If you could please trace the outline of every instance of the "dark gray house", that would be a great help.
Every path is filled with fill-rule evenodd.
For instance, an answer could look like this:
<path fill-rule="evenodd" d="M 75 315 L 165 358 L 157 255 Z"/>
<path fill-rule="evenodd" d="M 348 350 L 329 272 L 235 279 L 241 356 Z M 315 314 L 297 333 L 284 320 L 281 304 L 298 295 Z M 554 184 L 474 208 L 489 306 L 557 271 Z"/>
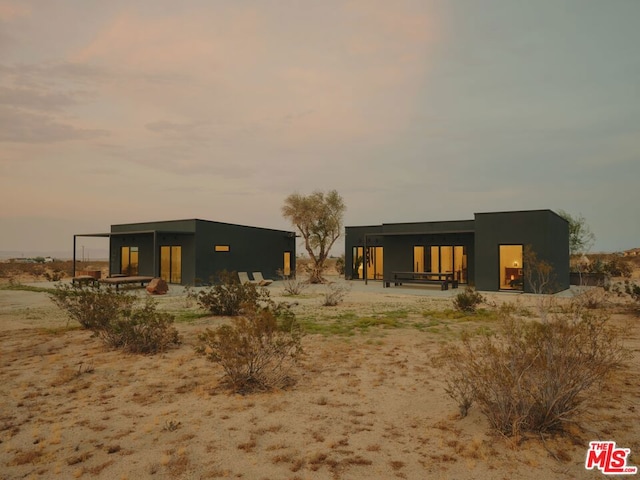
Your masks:
<path fill-rule="evenodd" d="M 76 237 L 109 237 L 109 261 L 110 275 L 119 274 L 161 277 L 169 283 L 191 285 L 206 283 L 220 271 L 261 271 L 266 278 L 276 278 L 278 269 L 287 275 L 295 271 L 296 245 L 296 232 L 238 225 L 197 219 L 179 220 L 112 225 L 109 233 L 74 234 L 74 262 L 75 266 Z"/>
<path fill-rule="evenodd" d="M 346 226 L 345 255 L 345 275 L 347 279 L 382 280 L 393 283 L 394 272 L 418 272 L 451 273 L 460 284 L 468 284 L 482 291 L 517 290 L 530 292 L 531 288 L 526 279 L 525 247 L 529 246 L 539 259 L 551 265 L 553 269 L 550 291 L 557 292 L 569 288 L 569 235 L 568 222 L 551 210 L 476 213 L 473 220 L 402 223 L 389 223 L 373 226 Z"/>

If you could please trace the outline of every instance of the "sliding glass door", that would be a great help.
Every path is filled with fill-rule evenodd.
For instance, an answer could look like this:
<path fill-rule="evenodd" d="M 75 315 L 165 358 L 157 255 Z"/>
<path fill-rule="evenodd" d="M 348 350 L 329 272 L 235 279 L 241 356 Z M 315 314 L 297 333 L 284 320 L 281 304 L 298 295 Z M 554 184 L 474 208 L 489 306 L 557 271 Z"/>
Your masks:
<path fill-rule="evenodd" d="M 436 273 L 454 273 L 457 280 L 461 283 L 468 283 L 467 262 L 467 258 L 466 247 L 462 246 L 436 245 L 429 248 L 429 257 L 425 262 L 429 272 Z M 418 264 L 416 261 L 416 252 L 419 247 L 414 247 L 414 269 Z"/>
<path fill-rule="evenodd" d="M 379 280 L 383 278 L 383 247 L 367 247 L 366 271 L 367 279 L 377 279 Z"/>
<path fill-rule="evenodd" d="M 139 254 L 138 247 L 130 246 L 122 246 L 121 249 L 121 268 L 120 273 L 124 275 L 131 276 L 137 276 L 138 274 Z"/>
<path fill-rule="evenodd" d="M 181 255 L 181 246 L 160 246 L 160 277 L 169 283 L 181 284 L 181 270 L 182 266 Z"/>
<path fill-rule="evenodd" d="M 378 246 L 374 247 L 367 247 L 365 253 L 365 247 L 353 247 L 352 279 L 365 279 L 375 279 L 379 280 L 383 278 L 383 247 Z"/>

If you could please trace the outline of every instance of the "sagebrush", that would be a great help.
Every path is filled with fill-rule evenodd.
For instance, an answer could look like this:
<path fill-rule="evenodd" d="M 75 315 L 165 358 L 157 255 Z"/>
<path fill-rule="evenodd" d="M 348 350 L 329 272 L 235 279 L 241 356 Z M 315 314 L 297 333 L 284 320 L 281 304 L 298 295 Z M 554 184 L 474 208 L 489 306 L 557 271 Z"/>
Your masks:
<path fill-rule="evenodd" d="M 127 293 L 97 286 L 75 286 L 66 284 L 57 286 L 50 296 L 54 303 L 85 328 L 90 330 L 110 348 L 116 348 L 133 353 L 157 353 L 181 342 L 177 331 L 173 325 L 174 317 L 170 314 L 156 311 L 156 303 L 148 297 L 142 307 L 136 306 L 137 298 Z"/>
<path fill-rule="evenodd" d="M 179 345 L 181 341 L 179 334 L 173 325 L 174 316 L 168 313 L 157 311 L 155 302 L 151 298 L 147 298 L 143 307 L 124 311 L 110 322 L 107 327 L 101 329 L 96 332 L 98 336 L 109 347 L 121 349 L 130 353 L 140 353 L 149 354 L 158 353 L 166 350 L 173 345 Z"/>
<path fill-rule="evenodd" d="M 272 304 L 266 307 L 261 307 L 254 305 L 245 305 L 242 316 L 234 317 L 231 324 L 220 326 L 213 330 L 208 329 L 199 336 L 200 344 L 196 348 L 197 352 L 204 355 L 209 360 L 220 365 L 224 371 L 224 380 L 234 392 L 247 393 L 258 390 L 267 390 L 286 387 L 293 382 L 290 372 L 302 352 L 302 331 L 294 315 L 287 306 Z"/>
<path fill-rule="evenodd" d="M 624 352 L 620 345 L 620 334 L 609 325 L 607 316 L 600 311 L 588 310 L 574 302 L 570 307 L 553 315 L 549 321 L 528 321 L 514 318 L 509 312 L 502 312 L 502 327 L 495 336 L 486 335 L 479 338 L 465 336 L 460 346 L 448 345 L 442 356 L 449 369 L 446 392 L 457 402 L 463 416 L 474 402 L 488 419 L 493 428 L 505 435 L 516 436 L 523 432 L 543 432 L 562 429 L 566 422 L 575 419 L 594 388 L 606 380 L 611 372 L 622 364 Z"/>
<path fill-rule="evenodd" d="M 200 292 L 197 297 L 197 301 L 201 307 L 209 311 L 212 315 L 225 316 L 235 316 L 240 315 L 243 305 L 256 305 L 269 299 L 269 291 L 265 288 L 259 288 L 255 285 L 250 283 L 241 284 L 236 272 L 221 271 L 218 275 L 217 282 L 212 286 Z"/>
<path fill-rule="evenodd" d="M 135 302 L 135 298 L 126 292 L 114 290 L 110 287 L 102 287 L 98 285 L 86 285 L 56 284 L 54 289 L 49 296 L 53 302 L 73 319 L 79 322 L 82 327 L 95 331 L 105 327 L 122 313 L 127 314 Z"/>
<path fill-rule="evenodd" d="M 325 292 L 322 294 L 324 299 L 322 305 L 325 306 L 335 306 L 342 302 L 346 296 L 350 291 L 350 287 L 348 284 L 340 282 L 330 282 L 325 287 Z"/>
<path fill-rule="evenodd" d="M 478 306 L 485 302 L 484 298 L 481 294 L 470 287 L 466 287 L 464 291 L 458 294 L 454 297 L 453 304 L 454 308 L 459 311 L 466 312 L 475 312 Z"/>
<path fill-rule="evenodd" d="M 310 284 L 309 285 L 308 279 L 301 279 L 294 271 L 289 275 L 285 275 L 282 270 L 278 270 L 278 274 L 282 279 L 282 283 L 284 290 L 287 295 L 296 296 L 302 294 L 302 292 L 308 288 Z"/>

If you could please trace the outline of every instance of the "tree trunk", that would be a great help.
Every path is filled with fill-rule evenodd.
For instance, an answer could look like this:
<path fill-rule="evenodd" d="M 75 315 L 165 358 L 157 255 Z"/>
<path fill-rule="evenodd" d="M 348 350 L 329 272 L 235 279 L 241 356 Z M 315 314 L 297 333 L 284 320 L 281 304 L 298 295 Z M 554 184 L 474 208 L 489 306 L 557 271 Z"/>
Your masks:
<path fill-rule="evenodd" d="M 310 265 L 309 270 L 310 277 L 308 281 L 312 284 L 321 284 L 326 282 L 322 275 L 325 266 L 320 266 L 316 263 Z"/>

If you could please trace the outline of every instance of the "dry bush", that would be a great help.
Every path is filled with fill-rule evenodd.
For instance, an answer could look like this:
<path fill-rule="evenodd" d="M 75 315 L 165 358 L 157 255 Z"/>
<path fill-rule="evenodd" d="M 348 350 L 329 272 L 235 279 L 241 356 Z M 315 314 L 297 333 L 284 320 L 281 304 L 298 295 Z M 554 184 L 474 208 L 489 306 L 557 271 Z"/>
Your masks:
<path fill-rule="evenodd" d="M 585 270 L 587 272 L 606 273 L 613 277 L 622 277 L 629 278 L 633 275 L 634 262 L 636 265 L 640 262 L 640 258 L 626 257 L 622 257 L 618 254 L 592 254 L 588 256 L 589 262 Z"/>
<path fill-rule="evenodd" d="M 350 291 L 350 287 L 347 283 L 331 282 L 326 285 L 326 290 L 323 294 L 324 299 L 322 306 L 335 306 L 342 302 L 344 298 Z"/>
<path fill-rule="evenodd" d="M 205 355 L 207 359 L 222 366 L 224 370 L 224 379 L 233 391 L 241 393 L 287 387 L 292 382 L 290 371 L 302 353 L 302 331 L 293 313 L 285 305 L 271 305 L 264 308 L 253 305 L 244 305 L 244 315 L 234 318 L 232 325 L 223 325 L 214 330 L 208 329 L 198 337 L 201 343 L 195 350 L 199 353 Z"/>
<path fill-rule="evenodd" d="M 516 320 L 508 313 L 504 311 L 502 328 L 495 337 L 485 336 L 479 339 L 464 337 L 461 346 L 447 346 L 442 355 L 451 373 L 448 378 L 446 391 L 458 404 L 463 416 L 473 402 L 477 404 L 494 429 L 508 436 L 515 436 L 528 431 L 542 432 L 562 429 L 564 423 L 576 417 L 591 391 L 605 380 L 612 371 L 621 365 L 624 356 L 619 344 L 620 334 L 608 324 L 606 315 L 600 311 L 586 310 L 575 302 L 567 310 L 555 313 L 550 321 L 528 321 Z"/>
<path fill-rule="evenodd" d="M 212 315 L 225 316 L 235 316 L 240 315 L 242 306 L 246 304 L 255 305 L 262 301 L 267 301 L 269 298 L 269 291 L 264 288 L 257 288 L 256 285 L 248 283 L 241 284 L 236 272 L 223 271 L 218 274 L 218 282 L 211 287 L 200 292 L 197 297 L 197 301 L 201 307 L 209 311 Z"/>
<path fill-rule="evenodd" d="M 37 261 L 40 259 L 31 259 L 31 261 L 17 261 L 13 259 L 4 262 L 0 262 L 0 279 L 4 278 L 8 279 L 23 276 L 29 276 L 38 279 L 44 278 L 49 281 L 57 281 L 62 278 L 73 276 L 73 262 L 57 260 L 50 262 L 44 263 L 44 258 L 40 256 L 41 261 Z M 87 266 L 94 268 L 94 264 L 89 264 L 85 262 L 77 262 L 77 269 L 82 269 Z"/>
<path fill-rule="evenodd" d="M 61 270 L 55 269 L 51 270 L 53 271 L 45 271 L 44 276 L 45 277 L 47 281 L 51 281 L 56 282 L 60 280 L 65 277 L 65 272 Z"/>
<path fill-rule="evenodd" d="M 181 341 L 177 331 L 173 325 L 174 317 L 166 312 L 157 312 L 155 303 L 151 298 L 147 298 L 145 304 L 142 308 L 134 308 L 128 311 L 123 311 L 120 315 L 109 322 L 106 328 L 99 329 L 96 333 L 106 345 L 112 348 L 118 348 L 131 353 L 139 353 L 150 354 L 163 352 L 173 345 L 179 345 Z"/>
<path fill-rule="evenodd" d="M 608 258 L 608 260 L 603 266 L 603 272 L 608 273 L 613 277 L 620 277 L 631 278 L 633 271 L 633 266 L 629 259 L 615 255 L 613 255 Z"/>
<path fill-rule="evenodd" d="M 147 298 L 144 306 L 140 308 L 135 307 L 136 298 L 126 293 L 98 286 L 83 286 L 57 285 L 50 297 L 55 304 L 85 328 L 90 330 L 108 346 L 112 348 L 119 348 L 132 353 L 156 353 L 166 350 L 169 346 L 180 344 L 180 339 L 173 324 L 174 316 L 156 311 L 156 304 L 151 298 Z"/>
<path fill-rule="evenodd" d="M 634 281 L 624 280 L 624 282 L 615 282 L 611 284 L 607 290 L 610 294 L 623 299 L 632 300 L 627 306 L 630 306 L 632 313 L 640 314 L 640 286 Z"/>
<path fill-rule="evenodd" d="M 608 301 L 608 293 L 603 289 L 598 287 L 580 288 L 578 295 L 574 299 L 575 302 L 587 309 L 595 309 L 606 308 Z"/>
<path fill-rule="evenodd" d="M 297 276 L 295 272 L 290 275 L 285 275 L 282 270 L 278 270 L 278 274 L 282 279 L 284 290 L 287 295 L 295 296 L 299 295 L 310 286 L 308 279 L 303 280 Z"/>
<path fill-rule="evenodd" d="M 124 292 L 114 290 L 110 287 L 102 288 L 98 285 L 92 286 L 57 284 L 49 296 L 53 302 L 73 319 L 79 322 L 84 328 L 96 331 L 105 327 L 122 312 L 129 311 L 135 301 L 134 297 Z"/>
<path fill-rule="evenodd" d="M 481 304 L 485 302 L 485 298 L 481 294 L 470 287 L 466 287 L 464 292 L 459 293 L 454 297 L 453 304 L 454 308 L 459 311 L 464 312 L 475 312 L 477 307 Z"/>
<path fill-rule="evenodd" d="M 637 283 L 626 280 L 624 286 L 625 290 L 624 290 L 627 295 L 634 301 L 635 310 L 640 313 L 640 287 Z"/>
<path fill-rule="evenodd" d="M 533 293 L 542 294 L 552 293 L 556 286 L 557 280 L 552 265 L 548 262 L 538 257 L 537 254 L 530 245 L 525 245 L 523 255 L 524 267 L 525 286 L 528 286 Z"/>

